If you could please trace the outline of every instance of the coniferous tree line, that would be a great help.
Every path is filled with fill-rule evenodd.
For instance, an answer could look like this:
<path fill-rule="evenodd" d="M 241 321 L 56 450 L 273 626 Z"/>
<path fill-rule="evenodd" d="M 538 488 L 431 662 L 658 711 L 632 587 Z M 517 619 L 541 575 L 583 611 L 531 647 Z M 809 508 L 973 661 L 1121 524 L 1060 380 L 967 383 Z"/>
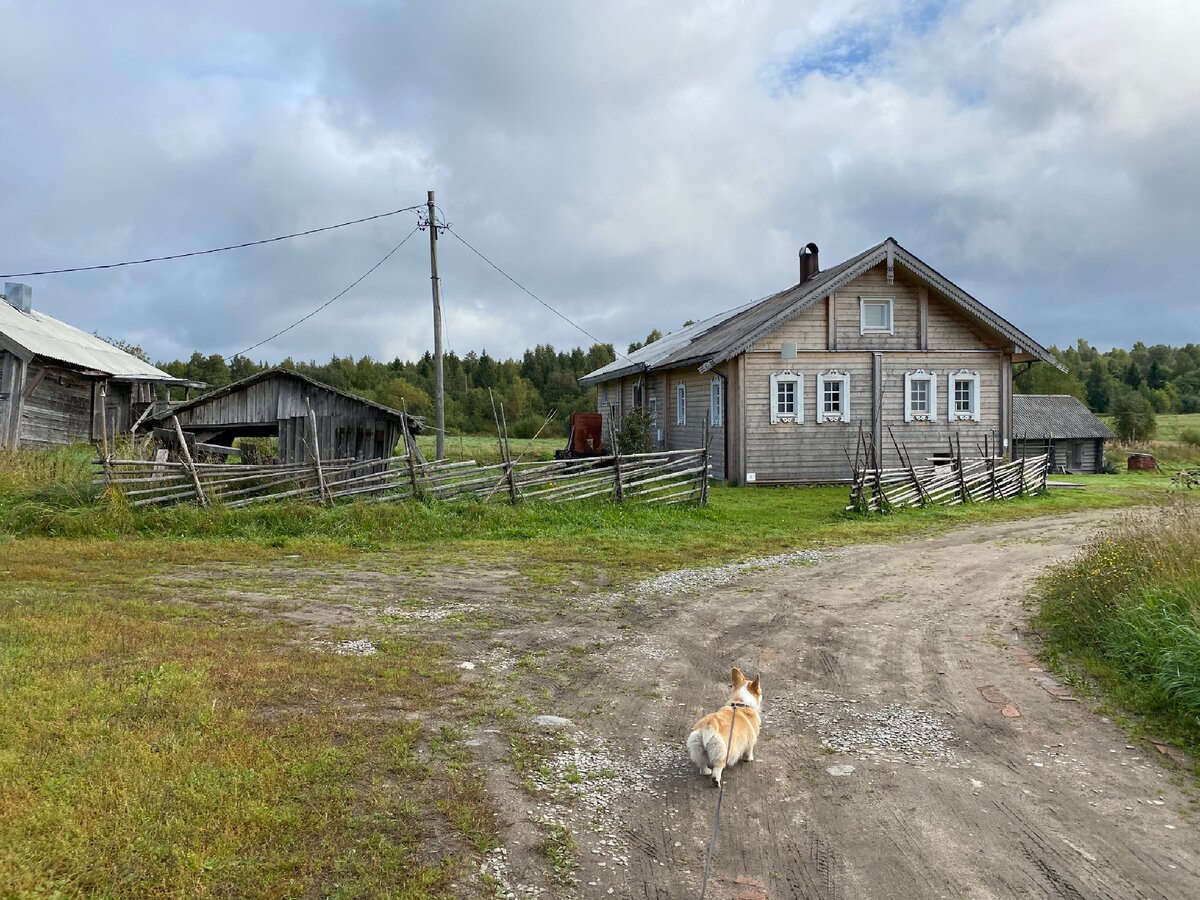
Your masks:
<path fill-rule="evenodd" d="M 1070 394 L 1084 402 L 1094 413 L 1113 415 L 1117 432 L 1124 437 L 1148 437 L 1153 435 L 1155 415 L 1163 413 L 1200 413 L 1200 345 L 1192 343 L 1181 347 L 1162 345 L 1147 346 L 1139 341 L 1129 350 L 1117 348 L 1102 352 L 1081 338 L 1075 346 L 1064 349 L 1049 348 L 1068 370 L 1063 373 L 1044 363 L 1038 363 L 1015 380 L 1015 391 L 1032 394 Z"/>
<path fill-rule="evenodd" d="M 444 356 L 445 411 L 447 431 L 470 434 L 495 432 L 489 387 L 498 404 L 503 403 L 510 435 L 520 438 L 531 438 L 543 424 L 551 409 L 559 414 L 541 433 L 549 437 L 563 436 L 567 417 L 574 411 L 595 411 L 596 389 L 580 386 L 577 378 L 616 359 L 612 344 L 597 344 L 586 350 L 557 351 L 547 343 L 525 351 L 520 359 L 498 360 L 485 351 L 460 356 L 451 351 Z M 368 357 L 334 357 L 323 363 L 285 359 L 279 364 L 321 382 L 396 409 L 406 407 L 408 412 L 434 420 L 434 362 L 429 351 L 416 361 L 378 361 Z M 273 367 L 238 355 L 229 361 L 218 355 L 205 356 L 197 352 L 188 359 L 156 364 L 174 376 L 205 382 L 214 389 Z"/>

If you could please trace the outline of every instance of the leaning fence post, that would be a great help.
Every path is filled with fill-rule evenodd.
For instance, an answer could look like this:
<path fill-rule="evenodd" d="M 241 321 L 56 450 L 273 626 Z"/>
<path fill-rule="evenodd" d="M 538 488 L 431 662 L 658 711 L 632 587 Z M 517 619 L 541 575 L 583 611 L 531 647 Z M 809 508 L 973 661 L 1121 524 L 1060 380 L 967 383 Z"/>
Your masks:
<path fill-rule="evenodd" d="M 609 424 L 610 428 L 610 438 L 613 456 L 614 480 L 614 498 L 617 503 L 622 503 L 624 498 L 621 477 L 620 449 L 615 420 L 616 415 L 615 406 L 610 406 Z"/>
<path fill-rule="evenodd" d="M 406 405 L 402 400 L 402 415 L 401 424 L 403 439 L 405 444 L 407 464 L 412 491 L 412 498 L 420 501 L 422 494 L 416 468 L 415 455 L 416 443 L 412 436 L 408 427 L 408 417 Z"/>
<path fill-rule="evenodd" d="M 970 495 L 966 483 L 961 447 L 961 441 L 956 433 L 955 437 L 957 444 L 957 458 L 958 478 L 961 497 L 961 501 L 964 505 L 971 500 Z"/>
<path fill-rule="evenodd" d="M 311 429 L 312 440 L 310 450 L 313 456 L 315 469 L 318 485 L 318 491 L 321 502 L 327 504 L 331 502 L 322 466 L 315 412 L 308 397 L 305 397 L 305 403 L 308 415 L 308 424 Z"/>
<path fill-rule="evenodd" d="M 503 441 L 505 474 L 509 488 L 510 502 L 515 506 L 519 500 L 513 472 L 514 465 L 511 454 L 511 447 L 507 427 L 506 416 L 503 403 L 501 403 L 500 408 L 501 423 L 503 428 Z"/>
<path fill-rule="evenodd" d="M 209 501 L 203 489 L 190 453 L 188 449 L 185 437 L 177 416 L 172 415 L 172 421 L 180 444 L 181 456 L 185 468 L 191 476 L 198 501 L 202 507 L 209 507 Z"/>

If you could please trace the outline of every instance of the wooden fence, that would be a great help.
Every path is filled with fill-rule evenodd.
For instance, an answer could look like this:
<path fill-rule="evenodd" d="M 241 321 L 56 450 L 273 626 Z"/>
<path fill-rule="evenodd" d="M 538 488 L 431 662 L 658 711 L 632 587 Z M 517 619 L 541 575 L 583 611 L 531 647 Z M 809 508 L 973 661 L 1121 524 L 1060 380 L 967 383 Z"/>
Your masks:
<path fill-rule="evenodd" d="M 95 461 L 98 471 L 94 483 L 125 497 L 132 506 L 167 505 L 194 501 L 205 507 L 215 502 L 229 508 L 285 499 L 315 500 L 326 503 L 345 498 L 375 502 L 414 499 L 501 501 L 515 504 L 527 500 L 563 502 L 605 497 L 621 502 L 673 504 L 706 501 L 710 467 L 708 449 L 615 455 L 583 459 L 544 461 L 510 461 L 481 466 L 474 462 L 423 462 L 411 454 L 376 460 L 328 459 L 288 465 L 219 464 L 194 462 L 184 446 L 178 461 L 103 458 Z"/>
<path fill-rule="evenodd" d="M 915 466 L 910 462 L 901 468 L 884 469 L 861 466 L 855 468 L 848 508 L 864 512 L 879 512 L 899 507 L 917 507 L 931 505 L 955 505 L 967 502 L 986 502 L 1039 493 L 1045 489 L 1051 460 L 1047 453 L 1008 461 L 994 458 L 965 458 L 957 456 L 942 464 Z"/>

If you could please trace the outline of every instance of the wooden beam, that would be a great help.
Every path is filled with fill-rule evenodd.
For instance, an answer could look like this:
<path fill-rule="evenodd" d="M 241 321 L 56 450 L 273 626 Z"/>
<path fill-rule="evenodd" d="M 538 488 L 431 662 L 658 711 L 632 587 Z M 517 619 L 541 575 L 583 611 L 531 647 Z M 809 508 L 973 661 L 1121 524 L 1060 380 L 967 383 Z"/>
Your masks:
<path fill-rule="evenodd" d="M 739 485 L 746 485 L 746 474 L 749 469 L 747 457 L 747 410 L 746 354 L 742 353 L 737 358 L 737 371 L 738 377 L 737 406 L 735 413 L 737 424 L 738 448 L 738 463 L 736 473 Z"/>
<path fill-rule="evenodd" d="M 48 366 L 42 366 L 34 377 L 30 379 L 21 394 L 23 400 L 29 400 L 33 393 L 43 380 L 48 372 Z"/>
<path fill-rule="evenodd" d="M 1013 449 L 1012 442 L 1013 438 L 1012 429 L 1012 397 L 1013 387 L 1012 356 L 1008 353 L 1004 353 L 1001 360 L 1001 373 L 1000 396 L 1001 401 L 1000 432 L 1002 443 L 1002 447 L 998 449 L 997 456 L 1003 456 L 1006 452 L 1011 456 Z"/>
<path fill-rule="evenodd" d="M 923 352 L 929 351 L 928 328 L 928 315 L 929 305 L 928 290 L 924 285 L 918 288 L 918 349 Z"/>
<path fill-rule="evenodd" d="M 24 401 L 23 393 L 27 369 L 27 361 L 14 354 L 12 356 L 13 363 L 10 369 L 11 388 L 9 393 L 8 446 L 15 449 L 19 446 L 20 432 Z"/>
<path fill-rule="evenodd" d="M 827 332 L 827 349 L 831 351 L 838 350 L 837 335 L 836 296 L 831 293 L 826 298 Z"/>
<path fill-rule="evenodd" d="M 883 468 L 882 454 L 883 444 L 882 375 L 883 368 L 881 352 L 873 352 L 872 383 L 873 400 L 872 405 L 872 434 L 876 463 L 879 468 Z"/>

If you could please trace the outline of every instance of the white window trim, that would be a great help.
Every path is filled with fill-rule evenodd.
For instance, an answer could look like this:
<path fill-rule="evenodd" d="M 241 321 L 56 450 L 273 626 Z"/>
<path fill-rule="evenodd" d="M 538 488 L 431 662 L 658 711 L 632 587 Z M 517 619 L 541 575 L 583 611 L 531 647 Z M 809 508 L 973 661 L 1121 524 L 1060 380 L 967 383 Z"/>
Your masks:
<path fill-rule="evenodd" d="M 894 297 L 860 297 L 860 334 L 894 334 Z M 888 313 L 888 326 L 884 328 L 876 326 L 868 326 L 865 320 L 865 309 L 868 304 L 877 304 L 886 303 Z"/>
<path fill-rule="evenodd" d="M 677 385 L 675 394 L 676 398 L 676 413 L 675 422 L 677 426 L 681 426 L 686 425 L 686 384 L 681 382 Z"/>
<path fill-rule="evenodd" d="M 709 402 L 710 400 L 709 421 L 710 427 L 723 427 L 724 386 L 720 377 L 715 375 L 710 382 Z"/>
<path fill-rule="evenodd" d="M 777 373 L 773 372 L 770 377 L 770 424 L 802 424 L 804 420 L 804 403 L 803 399 L 804 383 L 804 377 L 802 373 L 797 373 L 790 370 L 785 370 Z M 782 382 L 790 382 L 795 383 L 795 411 L 791 413 L 783 413 L 778 410 L 778 385 Z"/>
<path fill-rule="evenodd" d="M 650 418 L 650 422 L 653 426 L 658 424 L 657 413 L 657 396 L 651 393 L 647 399 L 647 406 Z"/>
<path fill-rule="evenodd" d="M 951 422 L 960 421 L 969 421 L 980 422 L 980 374 L 976 371 L 964 369 L 949 373 L 947 377 L 947 421 Z M 962 413 L 955 410 L 955 381 L 969 381 L 973 382 L 971 403 L 972 407 L 970 413 Z"/>
<path fill-rule="evenodd" d="M 848 371 L 842 372 L 832 369 L 825 372 L 818 373 L 816 385 L 816 423 L 833 422 L 850 422 L 850 375 Z M 841 413 L 825 413 L 824 408 L 824 389 L 826 382 L 838 381 L 842 382 L 841 399 Z"/>
<path fill-rule="evenodd" d="M 922 421 L 937 422 L 937 379 L 936 372 L 919 369 L 914 371 L 905 373 L 904 380 L 904 422 Z M 911 399 L 911 383 L 916 380 L 925 380 L 929 382 L 928 413 L 917 413 L 913 411 Z"/>

